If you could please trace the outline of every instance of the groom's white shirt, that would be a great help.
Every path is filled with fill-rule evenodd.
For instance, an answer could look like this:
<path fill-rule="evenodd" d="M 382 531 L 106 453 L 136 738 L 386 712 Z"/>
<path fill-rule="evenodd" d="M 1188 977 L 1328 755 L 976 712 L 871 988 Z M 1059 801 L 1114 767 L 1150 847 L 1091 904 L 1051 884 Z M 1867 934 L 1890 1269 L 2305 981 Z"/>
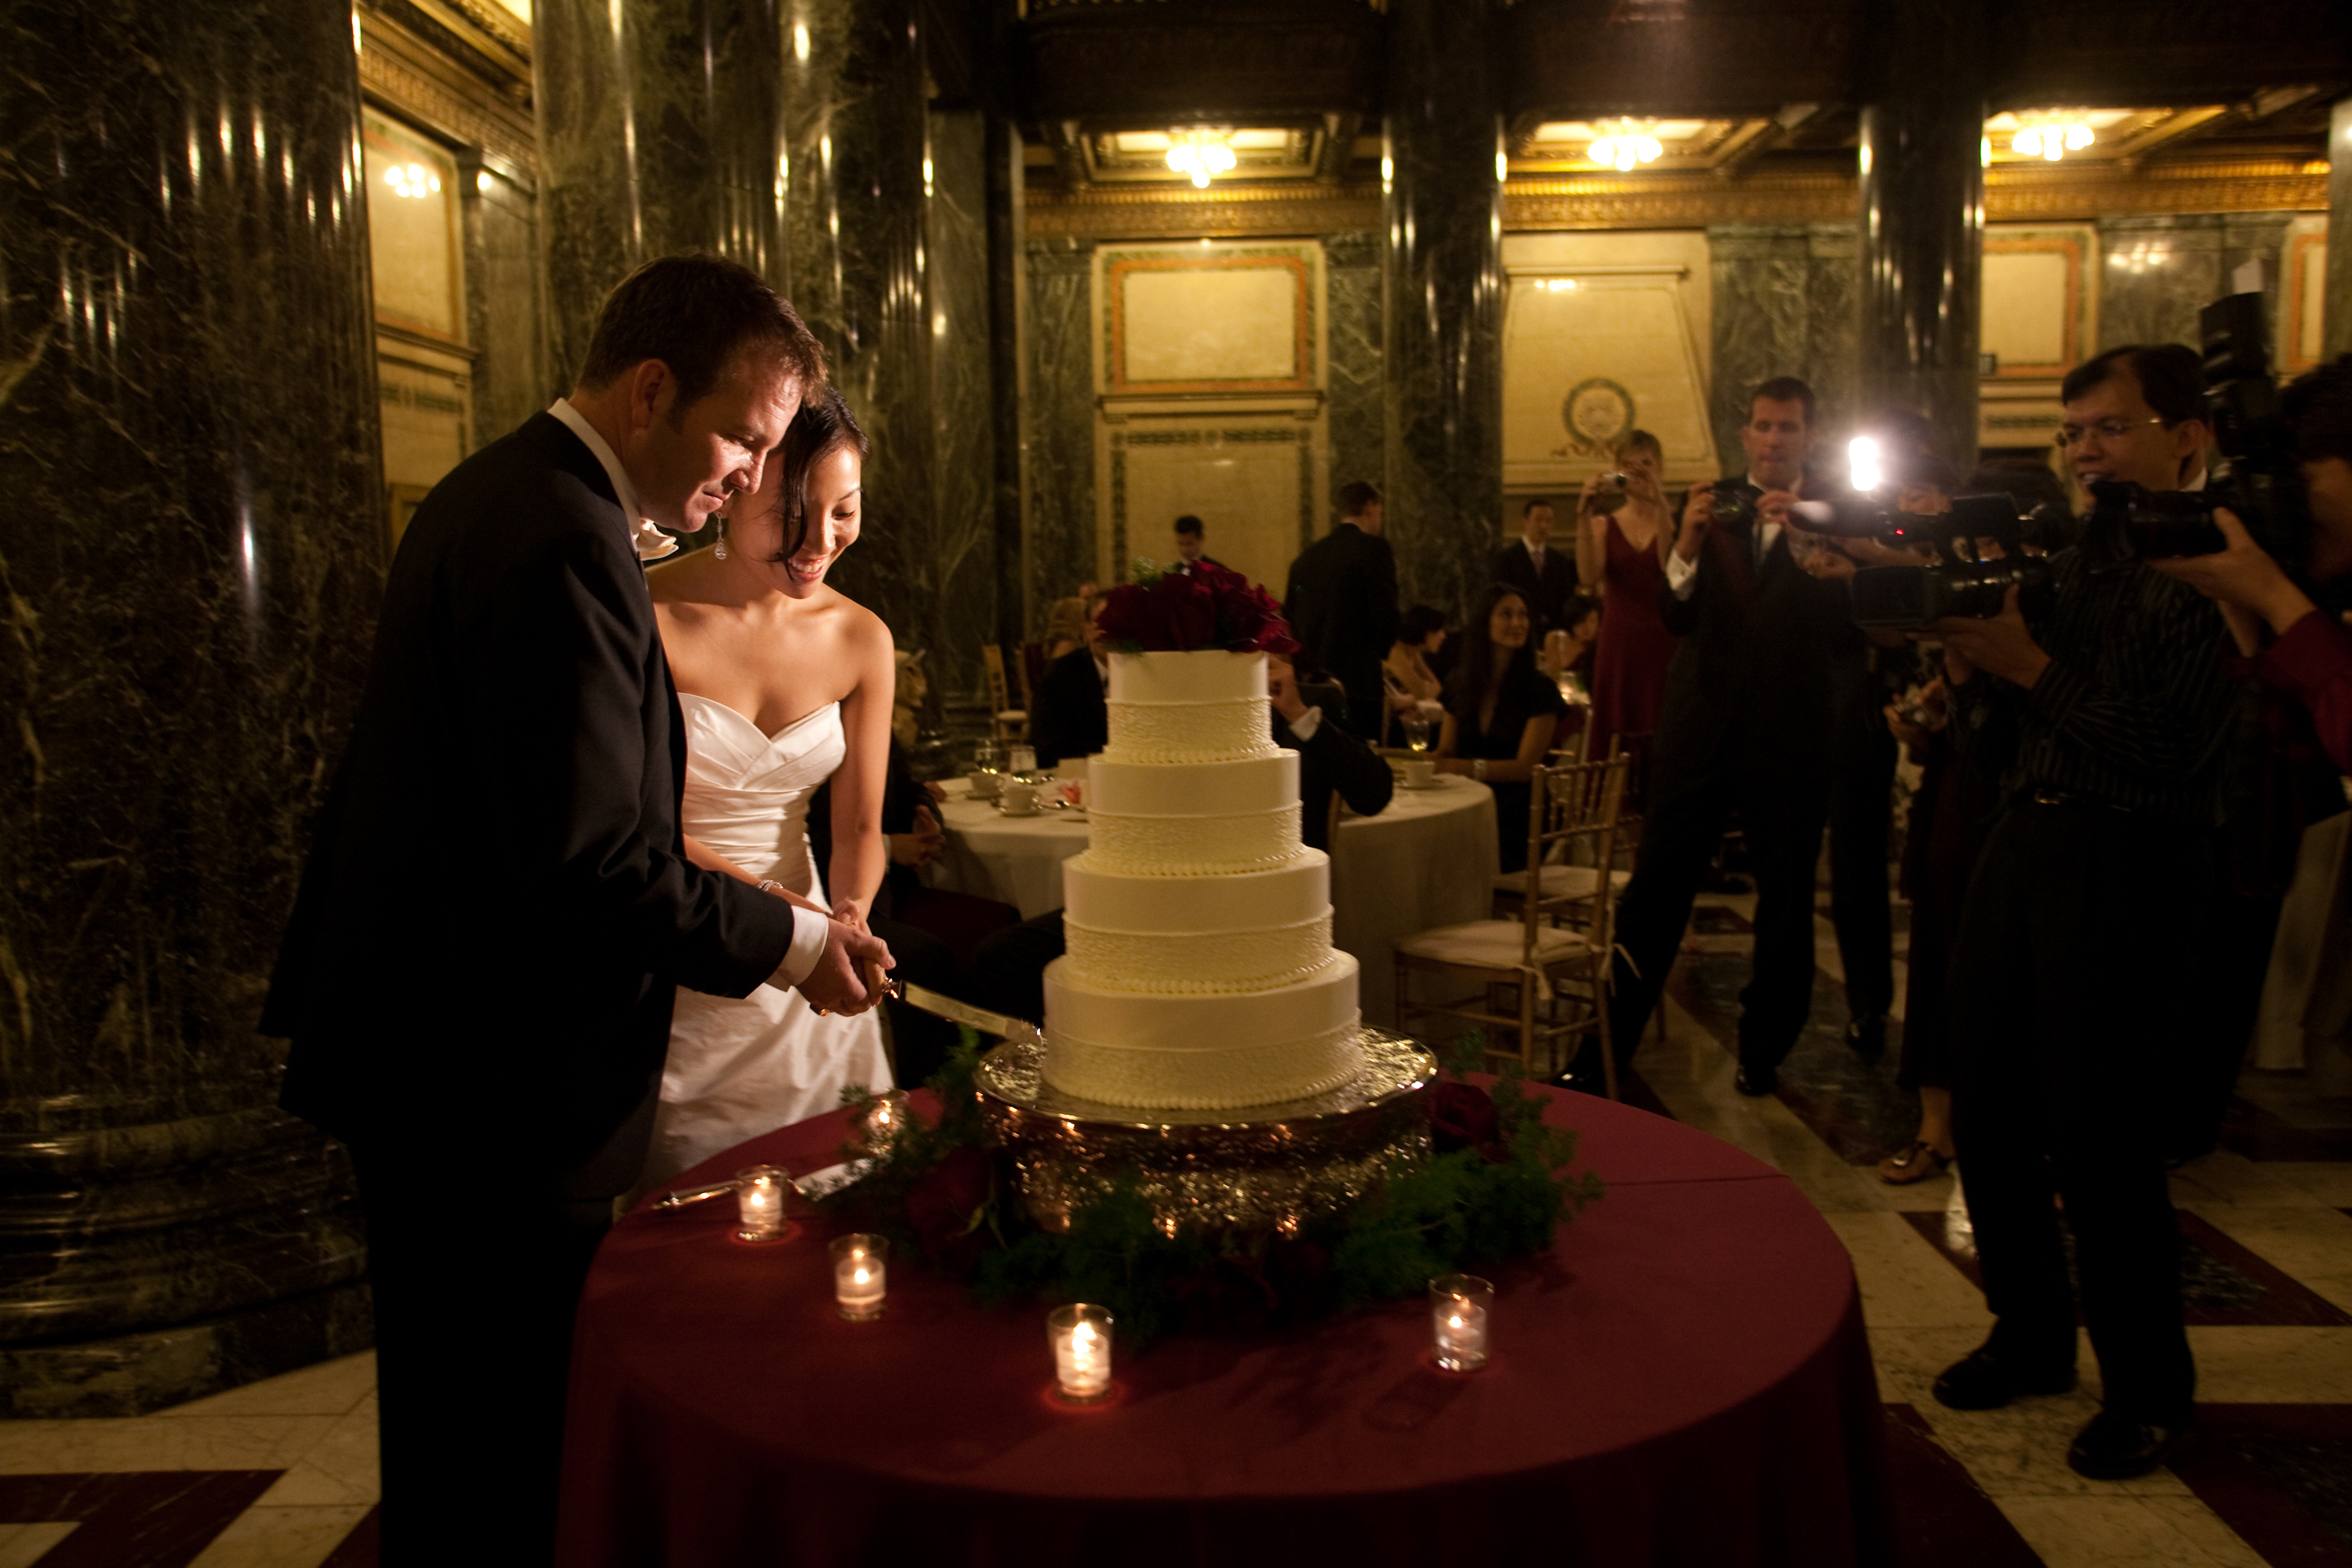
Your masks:
<path fill-rule="evenodd" d="M 604 468 L 625 516 L 634 528 L 635 546 L 641 560 L 656 559 L 678 550 L 677 542 L 644 518 L 635 490 L 624 467 L 604 439 L 567 399 L 558 398 L 547 411 L 580 438 Z M 785 958 L 765 984 L 790 990 L 811 973 L 823 952 L 827 936 L 828 919 L 817 912 L 793 905 L 794 932 Z M 647 550 L 650 540 L 662 541 L 668 548 Z"/>

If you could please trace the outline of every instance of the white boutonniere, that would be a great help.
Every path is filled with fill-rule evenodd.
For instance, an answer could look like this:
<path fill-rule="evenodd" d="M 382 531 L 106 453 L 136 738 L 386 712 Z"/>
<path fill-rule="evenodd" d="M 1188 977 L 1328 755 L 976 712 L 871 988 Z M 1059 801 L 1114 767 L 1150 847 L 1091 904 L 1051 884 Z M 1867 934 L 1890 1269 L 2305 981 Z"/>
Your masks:
<path fill-rule="evenodd" d="M 633 542 L 640 563 L 648 563 L 665 558 L 678 552 L 682 547 L 679 541 L 650 521 L 640 519 L 636 525 Z"/>

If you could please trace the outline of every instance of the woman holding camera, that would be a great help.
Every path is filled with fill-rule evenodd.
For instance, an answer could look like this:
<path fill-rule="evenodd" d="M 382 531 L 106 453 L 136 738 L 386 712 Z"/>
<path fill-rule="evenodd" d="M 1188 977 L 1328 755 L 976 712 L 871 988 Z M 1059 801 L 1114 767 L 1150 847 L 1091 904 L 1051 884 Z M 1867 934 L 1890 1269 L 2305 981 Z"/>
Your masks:
<path fill-rule="evenodd" d="M 1668 667 L 1680 639 L 1665 628 L 1660 611 L 1664 554 L 1672 536 L 1672 515 L 1662 494 L 1663 448 L 1656 436 L 1634 428 L 1619 442 L 1612 456 L 1625 481 L 1622 491 L 1603 485 L 1604 475 L 1587 479 L 1580 504 L 1577 542 L 1580 578 L 1601 597 L 1602 616 L 1591 672 L 1591 755 L 1604 756 L 1613 736 L 1645 738 L 1656 731 Z"/>

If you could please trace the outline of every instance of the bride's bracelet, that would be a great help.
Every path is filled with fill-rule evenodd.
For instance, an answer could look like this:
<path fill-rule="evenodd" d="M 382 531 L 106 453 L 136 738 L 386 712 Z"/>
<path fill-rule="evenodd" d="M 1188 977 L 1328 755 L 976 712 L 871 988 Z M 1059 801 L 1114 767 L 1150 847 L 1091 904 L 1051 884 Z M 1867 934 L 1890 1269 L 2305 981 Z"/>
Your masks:
<path fill-rule="evenodd" d="M 760 880 L 756 885 L 759 891 L 781 898 L 785 897 L 788 891 L 781 883 L 772 879 Z"/>

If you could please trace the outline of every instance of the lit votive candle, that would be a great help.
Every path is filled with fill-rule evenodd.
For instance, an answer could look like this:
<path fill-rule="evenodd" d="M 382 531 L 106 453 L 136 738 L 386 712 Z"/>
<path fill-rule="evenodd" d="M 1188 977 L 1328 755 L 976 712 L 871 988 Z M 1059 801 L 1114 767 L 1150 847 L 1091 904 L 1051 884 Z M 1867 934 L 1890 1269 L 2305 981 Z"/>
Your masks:
<path fill-rule="evenodd" d="M 877 1157 L 885 1153 L 905 1127 L 910 1113 L 903 1091 L 892 1090 L 877 1098 L 866 1112 L 863 1121 L 864 1141 L 867 1153 Z"/>
<path fill-rule="evenodd" d="M 838 1238 L 830 1245 L 834 1264 L 837 1306 L 842 1317 L 853 1321 L 866 1321 L 880 1317 L 884 1310 L 887 1281 L 887 1238 L 877 1235 L 855 1233 Z"/>
<path fill-rule="evenodd" d="M 1113 1315 L 1104 1307 L 1081 1303 L 1056 1308 L 1048 1317 L 1048 1333 L 1055 1358 L 1057 1391 L 1061 1398 L 1073 1403 L 1089 1403 L 1102 1399 L 1110 1392 Z"/>
<path fill-rule="evenodd" d="M 788 1172 L 782 1167 L 761 1164 L 740 1169 L 736 1175 L 740 1221 L 737 1238 L 748 1242 L 772 1241 L 782 1237 L 785 1223 L 785 1194 L 790 1185 Z"/>
<path fill-rule="evenodd" d="M 1465 1275 L 1449 1275 L 1432 1279 L 1428 1287 L 1434 1358 L 1440 1368 L 1454 1372 L 1474 1371 L 1486 1365 L 1489 1358 L 1489 1326 L 1494 1287 L 1486 1279 Z"/>

